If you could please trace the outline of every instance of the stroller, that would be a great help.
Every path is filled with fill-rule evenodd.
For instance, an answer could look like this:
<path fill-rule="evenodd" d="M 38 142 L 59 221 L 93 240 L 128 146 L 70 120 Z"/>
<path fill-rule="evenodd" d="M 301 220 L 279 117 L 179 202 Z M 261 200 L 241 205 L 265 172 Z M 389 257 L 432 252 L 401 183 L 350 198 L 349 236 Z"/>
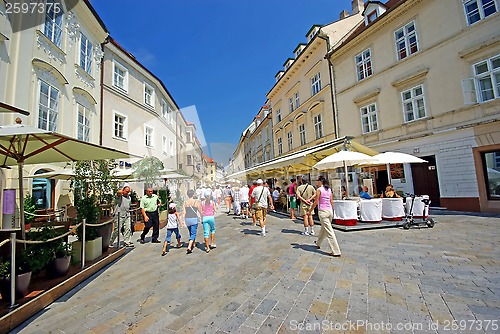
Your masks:
<path fill-rule="evenodd" d="M 407 206 L 405 220 L 402 226 L 405 229 L 410 229 L 411 226 L 416 226 L 425 225 L 429 228 L 433 228 L 436 222 L 432 218 L 428 217 L 429 207 L 431 202 L 429 198 L 424 197 L 420 200 L 423 206 L 418 209 L 422 209 L 421 216 L 414 217 L 415 200 L 417 196 L 414 194 L 410 194 L 410 203 L 408 209 L 408 203 Z"/>

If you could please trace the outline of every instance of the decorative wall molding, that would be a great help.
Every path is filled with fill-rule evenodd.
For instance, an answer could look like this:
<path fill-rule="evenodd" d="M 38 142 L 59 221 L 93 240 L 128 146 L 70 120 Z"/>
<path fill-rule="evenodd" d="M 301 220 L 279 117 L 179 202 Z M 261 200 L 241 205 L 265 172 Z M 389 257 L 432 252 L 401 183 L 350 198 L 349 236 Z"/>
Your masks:
<path fill-rule="evenodd" d="M 100 44 L 98 42 L 93 48 L 94 51 L 93 54 L 96 65 L 97 72 L 98 74 L 101 69 L 101 62 L 104 56 L 104 53 Z"/>
<path fill-rule="evenodd" d="M 46 69 L 34 66 L 33 71 L 36 76 L 38 80 L 41 80 L 54 87 L 58 89 L 62 95 L 64 92 L 64 87 L 62 84 L 54 74 L 50 71 Z"/>
<path fill-rule="evenodd" d="M 95 79 L 92 77 L 79 66 L 80 65 L 75 64 L 75 72 L 76 76 L 84 85 L 85 86 L 93 89 L 95 86 Z"/>
<path fill-rule="evenodd" d="M 54 60 L 59 62 L 61 65 L 66 62 L 66 54 L 49 39 L 39 30 L 37 30 L 37 46 L 38 48 L 43 50 L 48 56 L 50 60 Z"/>
<path fill-rule="evenodd" d="M 80 28 L 80 24 L 74 11 L 68 11 L 66 15 L 66 29 L 68 33 L 68 39 L 69 51 L 71 52 L 73 46 L 76 42 L 78 38 L 78 33 Z"/>

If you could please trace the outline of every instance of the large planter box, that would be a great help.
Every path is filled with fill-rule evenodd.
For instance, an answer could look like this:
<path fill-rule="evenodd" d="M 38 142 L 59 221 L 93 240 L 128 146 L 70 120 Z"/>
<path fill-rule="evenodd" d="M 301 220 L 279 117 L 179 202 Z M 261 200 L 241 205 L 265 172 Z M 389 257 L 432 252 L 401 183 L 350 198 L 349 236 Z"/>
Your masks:
<path fill-rule="evenodd" d="M 91 261 L 97 258 L 102 255 L 102 236 L 95 239 L 86 242 L 85 247 L 85 261 Z M 72 243 L 72 255 L 75 260 L 81 262 L 81 257 L 82 241 L 76 241 Z"/>

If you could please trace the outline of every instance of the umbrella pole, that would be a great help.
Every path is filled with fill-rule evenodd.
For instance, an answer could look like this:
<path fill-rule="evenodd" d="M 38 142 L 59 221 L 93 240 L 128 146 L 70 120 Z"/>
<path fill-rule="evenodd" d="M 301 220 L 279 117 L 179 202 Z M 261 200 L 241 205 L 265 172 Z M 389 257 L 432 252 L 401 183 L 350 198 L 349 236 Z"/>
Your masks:
<path fill-rule="evenodd" d="M 25 239 L 25 225 L 24 202 L 24 198 L 23 177 L 23 164 L 21 161 L 19 164 L 18 162 L 19 192 L 20 202 L 19 207 L 20 205 L 20 218 L 19 222 L 21 230 L 21 236 L 24 241 Z M 26 244 L 23 245 L 26 247 Z"/>
<path fill-rule="evenodd" d="M 346 196 L 348 199 L 349 195 L 349 186 L 348 175 L 348 171 L 347 162 L 344 160 L 345 179 L 346 189 Z"/>
<path fill-rule="evenodd" d="M 390 169 L 390 164 L 386 164 L 387 174 L 388 180 L 388 184 L 392 184 L 391 174 Z"/>

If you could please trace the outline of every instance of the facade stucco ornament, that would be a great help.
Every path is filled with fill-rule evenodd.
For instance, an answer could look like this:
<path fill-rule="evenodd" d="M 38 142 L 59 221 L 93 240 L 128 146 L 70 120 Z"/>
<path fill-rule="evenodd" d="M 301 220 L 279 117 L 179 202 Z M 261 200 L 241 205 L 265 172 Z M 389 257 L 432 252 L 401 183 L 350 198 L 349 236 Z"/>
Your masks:
<path fill-rule="evenodd" d="M 41 80 L 52 86 L 56 88 L 62 93 L 63 91 L 63 86 L 59 80 L 56 77 L 50 70 L 44 69 L 38 67 L 34 67 L 33 70 L 38 80 Z"/>
<path fill-rule="evenodd" d="M 95 105 L 89 101 L 87 97 L 83 94 L 79 92 L 74 92 L 74 98 L 76 103 L 80 104 L 95 114 Z"/>
<path fill-rule="evenodd" d="M 101 69 L 101 62 L 104 56 L 104 53 L 100 44 L 96 44 L 93 48 L 94 52 L 94 56 L 93 54 L 95 60 L 97 71 L 98 73 Z"/>
<path fill-rule="evenodd" d="M 39 31 L 37 34 L 37 47 L 45 52 L 50 60 L 54 60 L 58 62 L 62 65 L 65 61 L 65 54 L 50 41 L 43 33 Z"/>
<path fill-rule="evenodd" d="M 76 76 L 86 87 L 93 88 L 95 87 L 94 79 L 89 76 L 80 66 L 75 64 L 75 72 Z"/>
<path fill-rule="evenodd" d="M 69 48 L 70 53 L 71 51 L 73 46 L 76 42 L 78 38 L 78 33 L 80 28 L 80 24 L 74 11 L 68 11 L 66 15 L 66 29 L 68 34 Z"/>

